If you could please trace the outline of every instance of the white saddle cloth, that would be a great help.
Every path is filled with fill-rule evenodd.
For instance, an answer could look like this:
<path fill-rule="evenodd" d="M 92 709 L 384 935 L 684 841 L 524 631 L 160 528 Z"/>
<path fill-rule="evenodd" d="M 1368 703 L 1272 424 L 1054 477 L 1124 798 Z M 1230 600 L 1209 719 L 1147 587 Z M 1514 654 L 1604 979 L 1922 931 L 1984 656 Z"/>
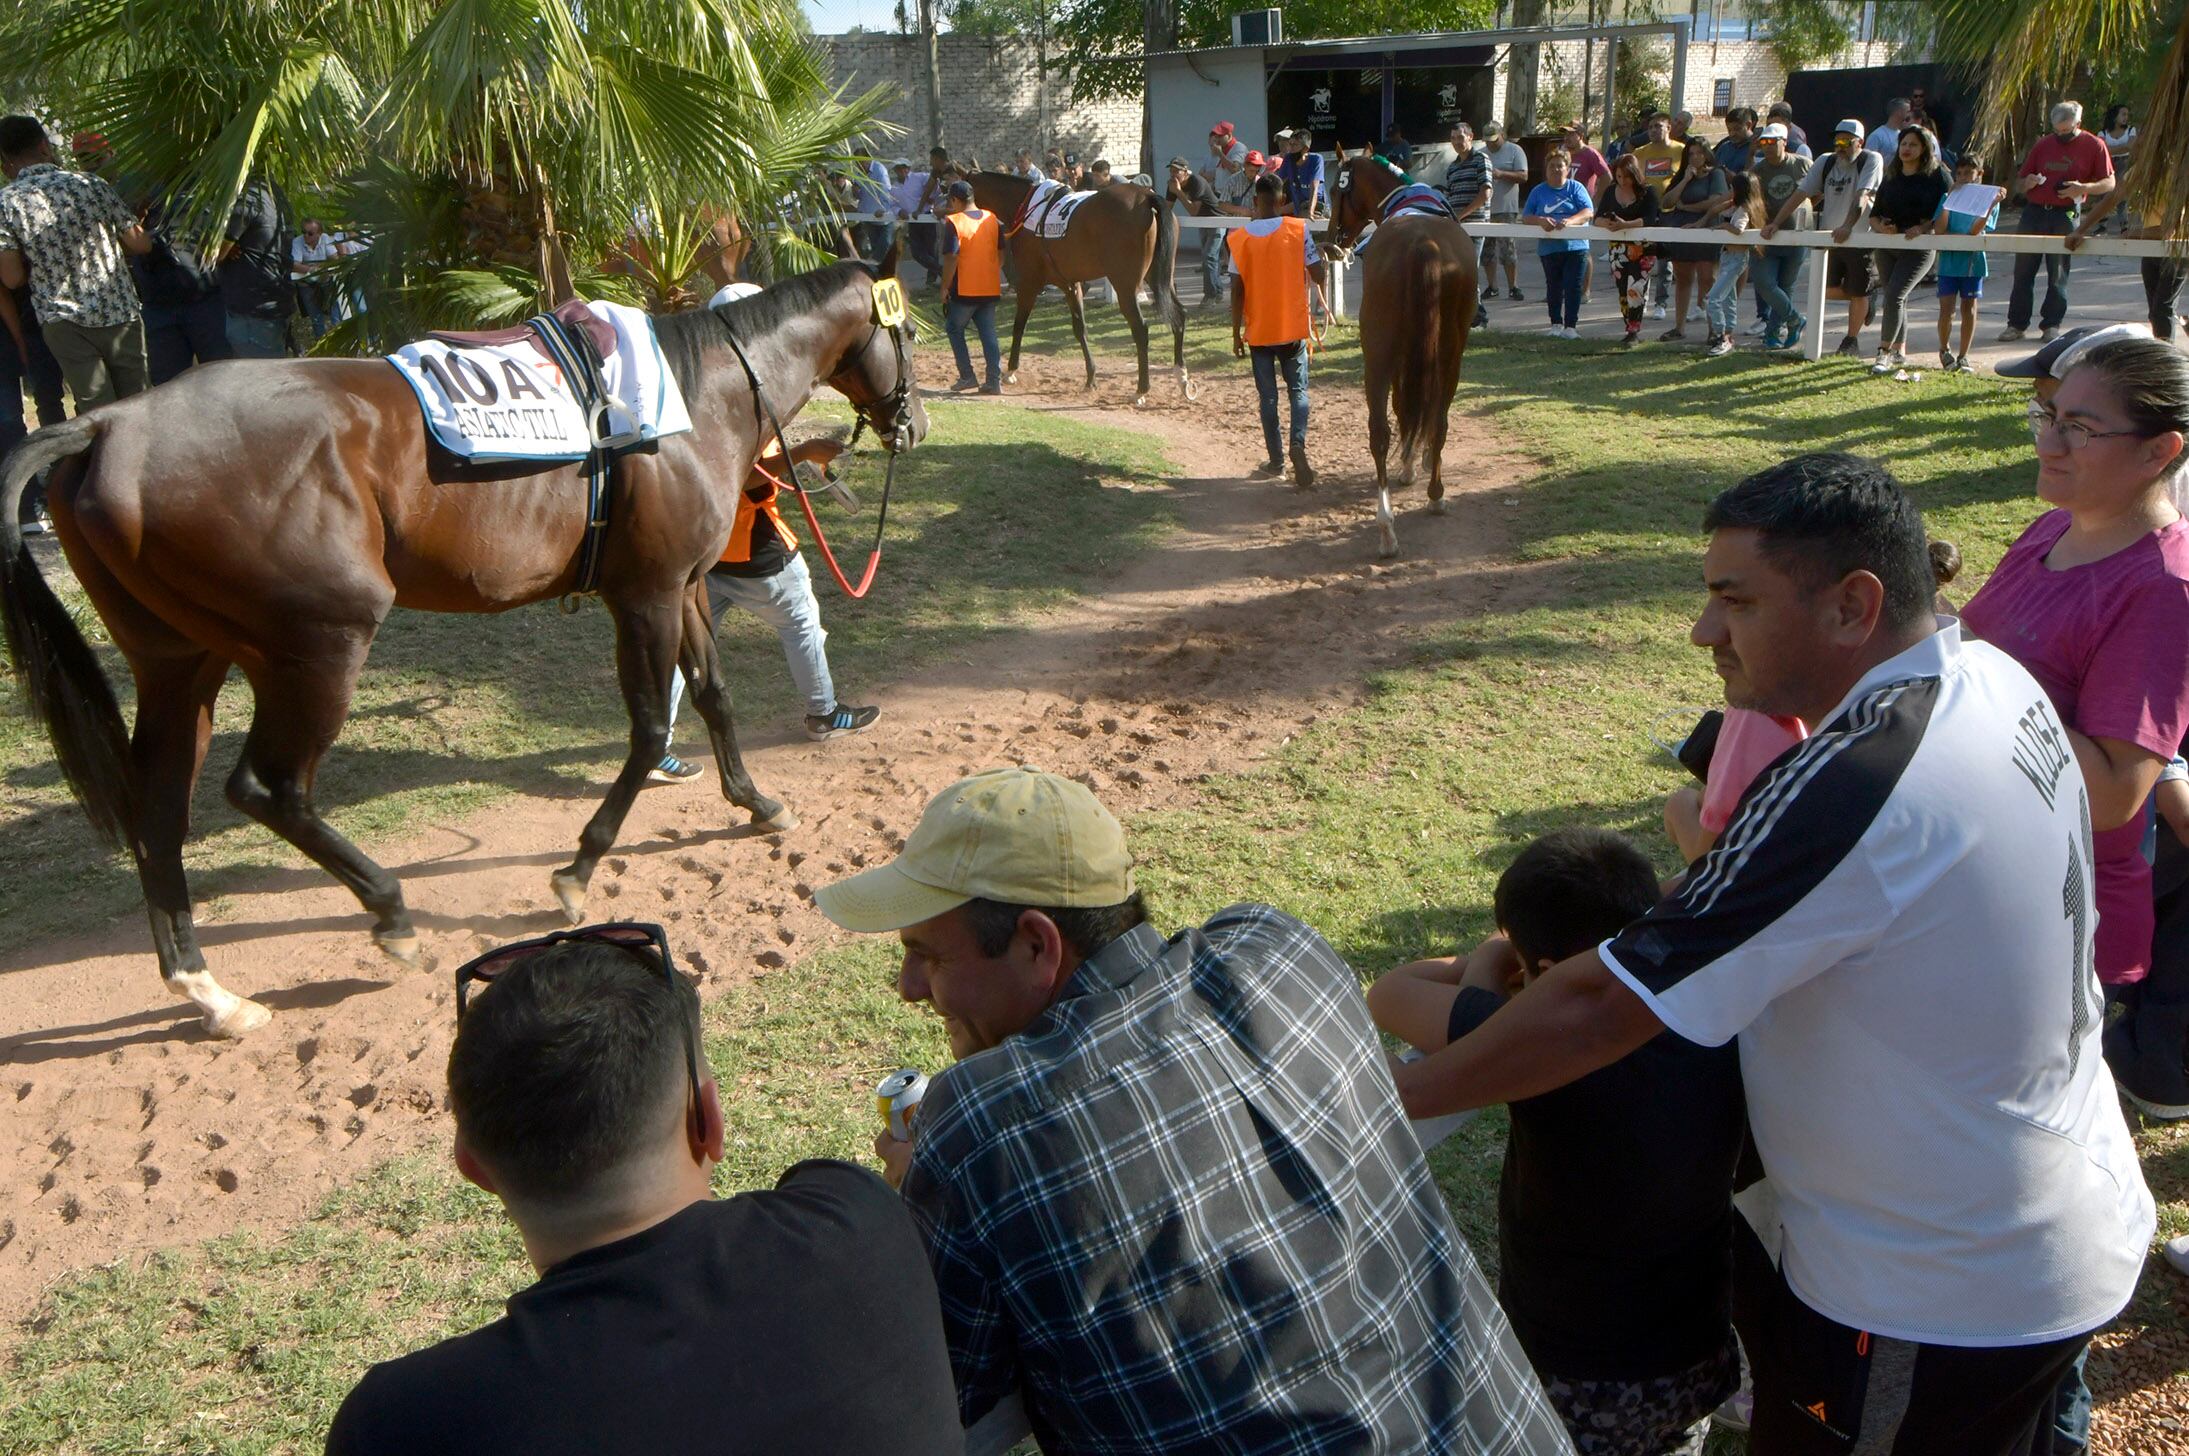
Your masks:
<path fill-rule="evenodd" d="M 572 461 L 584 458 L 596 442 L 574 391 L 542 348 L 530 340 L 507 345 L 455 346 L 435 338 L 412 343 L 386 357 L 412 388 L 419 401 L 428 431 L 439 444 L 461 458 L 484 463 L 511 461 Z M 588 302 L 591 314 L 612 329 L 616 340 L 603 359 L 603 381 L 607 396 L 605 438 L 619 441 L 645 441 L 689 431 L 692 425 L 680 391 L 655 338 L 652 319 L 640 309 L 614 303 Z"/>
<path fill-rule="evenodd" d="M 1039 184 L 1028 205 L 1027 217 L 1041 238 L 1055 239 L 1063 236 L 1073 215 L 1086 199 L 1095 195 L 1094 191 L 1069 192 L 1061 182 L 1046 180 Z"/>

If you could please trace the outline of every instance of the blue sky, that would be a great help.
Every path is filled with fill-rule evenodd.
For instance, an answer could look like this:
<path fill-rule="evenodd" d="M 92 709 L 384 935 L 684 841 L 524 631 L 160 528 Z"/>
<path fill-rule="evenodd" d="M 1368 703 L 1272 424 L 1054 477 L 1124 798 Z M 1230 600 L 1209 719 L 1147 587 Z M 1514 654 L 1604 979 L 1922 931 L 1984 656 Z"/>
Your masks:
<path fill-rule="evenodd" d="M 803 0 L 804 7 L 815 31 L 822 34 L 840 33 L 856 25 L 863 25 L 872 30 L 894 30 L 894 0 Z"/>

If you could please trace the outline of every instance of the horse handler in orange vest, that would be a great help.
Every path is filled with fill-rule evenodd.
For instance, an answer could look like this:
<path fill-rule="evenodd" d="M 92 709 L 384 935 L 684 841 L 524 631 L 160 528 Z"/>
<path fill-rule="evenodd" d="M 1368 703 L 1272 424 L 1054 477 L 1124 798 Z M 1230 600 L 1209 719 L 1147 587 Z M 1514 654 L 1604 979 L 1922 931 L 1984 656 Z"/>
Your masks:
<path fill-rule="evenodd" d="M 727 608 L 734 605 L 745 609 L 776 630 L 794 683 L 805 699 L 805 736 L 816 742 L 868 731 L 880 715 L 879 707 L 846 705 L 838 700 L 825 649 L 826 636 L 809 572 L 780 509 L 778 482 L 799 466 L 825 469 L 845 447 L 839 440 L 813 440 L 792 446 L 789 463 L 777 442 L 768 441 L 740 493 L 730 538 L 719 562 L 705 577 L 712 627 L 718 634 Z M 646 775 L 648 784 L 672 784 L 698 778 L 705 769 L 670 752 Z M 670 725 L 672 733 L 685 684 L 681 671 L 672 674 Z"/>
<path fill-rule="evenodd" d="M 995 323 L 996 307 L 1002 290 L 1001 229 L 996 215 L 974 208 L 971 185 L 960 179 L 949 184 L 942 231 L 942 292 L 946 301 L 945 326 L 957 363 L 958 378 L 951 388 L 962 393 L 977 387 L 965 333 L 969 320 L 979 329 L 987 375 L 977 388 L 983 395 L 1001 395 L 1000 352 Z"/>
<path fill-rule="evenodd" d="M 1289 395 L 1289 456 L 1297 486 L 1312 487 L 1316 478 L 1305 451 L 1309 414 L 1307 382 L 1310 279 L 1318 289 L 1324 285 L 1325 267 L 1303 218 L 1281 215 L 1287 204 L 1281 180 L 1273 174 L 1258 178 L 1252 188 L 1253 220 L 1229 234 L 1230 271 L 1238 280 L 1231 293 L 1235 356 L 1251 356 L 1268 459 L 1252 473 L 1260 479 L 1282 476 L 1285 460 L 1278 429 L 1277 382 L 1281 372 Z"/>

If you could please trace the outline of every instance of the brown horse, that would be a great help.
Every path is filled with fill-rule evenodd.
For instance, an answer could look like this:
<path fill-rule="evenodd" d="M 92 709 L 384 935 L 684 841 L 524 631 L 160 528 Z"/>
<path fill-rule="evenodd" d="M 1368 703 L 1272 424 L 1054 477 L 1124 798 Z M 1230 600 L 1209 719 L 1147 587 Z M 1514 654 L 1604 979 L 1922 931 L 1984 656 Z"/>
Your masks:
<path fill-rule="evenodd" d="M 374 358 L 222 362 L 33 435 L 0 465 L 0 600 L 14 669 L 76 795 L 102 836 L 134 854 L 165 985 L 200 1008 L 213 1035 L 241 1036 L 269 1014 L 216 983 L 196 942 L 181 851 L 217 696 L 232 664 L 250 681 L 255 712 L 226 796 L 346 884 L 374 916 L 374 939 L 397 959 L 414 959 L 418 940 L 396 879 L 327 824 L 312 804 L 315 767 L 342 727 L 367 651 L 392 606 L 439 612 L 497 612 L 573 591 L 589 496 L 582 466 L 466 465 L 428 442 L 417 400 L 392 365 Z M 701 583 L 729 537 L 738 491 L 768 432 L 731 341 L 741 344 L 775 412 L 789 417 L 825 382 L 843 393 L 891 449 L 911 447 L 927 429 L 901 332 L 876 322 L 874 269 L 851 262 L 785 281 L 750 299 L 657 320 L 657 335 L 694 427 L 618 460 L 597 588 L 617 631 L 617 674 L 632 726 L 625 765 L 551 887 L 572 922 L 646 775 L 666 750 L 670 675 L 681 666 L 711 736 L 724 795 L 769 831 L 794 827 L 794 815 L 756 789 L 740 758 Z M 137 723 L 127 736 L 111 687 L 78 628 L 41 575 L 15 523 L 26 480 L 49 465 L 49 507 L 66 557 L 136 679 Z"/>
<path fill-rule="evenodd" d="M 1135 341 L 1139 365 L 1135 405 L 1145 404 L 1150 389 L 1148 328 L 1136 295 L 1144 280 L 1151 287 L 1156 308 L 1173 333 L 1175 366 L 1182 397 L 1195 397 L 1183 358 L 1184 314 L 1173 287 L 1179 228 L 1164 199 L 1152 190 L 1123 182 L 1095 191 L 1074 210 L 1062 236 L 1045 240 L 1037 231 L 1038 217 L 1022 215 L 1034 184 L 1009 172 L 977 171 L 971 178 L 976 206 L 998 215 L 1014 265 L 1016 307 L 1006 379 L 1015 382 L 1025 325 L 1044 287 L 1054 283 L 1065 296 L 1086 366 L 1086 386 L 1092 389 L 1097 374 L 1086 336 L 1081 282 L 1107 277 Z"/>
<path fill-rule="evenodd" d="M 1369 443 L 1375 463 L 1382 556 L 1397 554 L 1387 469 L 1392 433 L 1386 405 L 1395 403 L 1402 484 L 1412 485 L 1417 453 L 1427 464 L 1429 509 L 1444 512 L 1441 454 L 1468 336 L 1476 312 L 1478 283 L 1475 244 L 1451 217 L 1402 212 L 1383 221 L 1384 203 L 1405 183 L 1401 173 L 1378 157 L 1364 155 L 1345 159 L 1337 169 L 1329 246 L 1343 249 L 1375 223 L 1373 243 L 1362 251 L 1359 329 L 1369 410 Z"/>

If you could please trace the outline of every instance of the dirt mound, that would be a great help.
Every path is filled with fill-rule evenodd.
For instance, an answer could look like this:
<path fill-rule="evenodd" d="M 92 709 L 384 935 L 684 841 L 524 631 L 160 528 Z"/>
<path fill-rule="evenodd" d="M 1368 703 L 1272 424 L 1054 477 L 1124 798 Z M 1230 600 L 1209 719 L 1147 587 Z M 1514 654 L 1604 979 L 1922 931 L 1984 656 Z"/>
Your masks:
<path fill-rule="evenodd" d="M 1151 408 L 1131 410 L 1129 373 L 1110 358 L 1094 395 L 1080 393 L 1077 363 L 1032 359 L 1012 396 L 988 406 L 1057 412 L 1164 440 L 1182 529 L 1160 550 L 1127 564 L 1104 590 L 986 656 L 874 693 L 886 713 L 871 735 L 817 747 L 773 724 L 745 738 L 754 777 L 804 819 L 788 836 L 755 835 L 704 781 L 645 793 L 593 884 L 591 915 L 658 919 L 672 927 L 680 959 L 713 989 L 793 963 L 835 934 L 811 906 L 811 886 L 892 854 L 932 792 L 965 773 L 1001 762 L 1028 762 L 1086 778 L 1119 813 L 1190 802 L 1202 775 L 1250 761 L 1315 717 L 1354 701 L 1366 676 L 1405 650 L 1408 625 L 1455 616 L 1498 588 L 1501 488 L 1518 470 L 1461 427 L 1447 448 L 1457 480 L 1451 513 L 1429 518 L 1408 498 L 1397 562 L 1378 563 L 1365 477 L 1365 408 L 1356 390 L 1318 392 L 1312 448 L 1326 480 L 1312 493 L 1240 477 L 1263 454 L 1252 382 L 1233 373 L 1202 379 L 1193 405 L 1159 383 Z M 567 859 L 591 800 L 519 799 L 376 850 L 401 876 L 424 942 L 420 966 L 403 969 L 374 952 L 357 902 L 317 871 L 277 871 L 201 910 L 202 940 L 222 981 L 276 1011 L 275 1023 L 240 1044 L 208 1041 L 183 1003 L 163 1000 L 142 924 L 134 920 L 9 952 L 0 962 L 0 1104 L 11 1113 L 0 1143 L 0 1317 L 20 1317 L 53 1280 L 75 1269 L 241 1228 L 276 1228 L 302 1217 L 323 1193 L 381 1159 L 444 1136 L 442 1075 L 453 1009 L 446 973 L 479 948 L 560 925 L 546 876 Z"/>

